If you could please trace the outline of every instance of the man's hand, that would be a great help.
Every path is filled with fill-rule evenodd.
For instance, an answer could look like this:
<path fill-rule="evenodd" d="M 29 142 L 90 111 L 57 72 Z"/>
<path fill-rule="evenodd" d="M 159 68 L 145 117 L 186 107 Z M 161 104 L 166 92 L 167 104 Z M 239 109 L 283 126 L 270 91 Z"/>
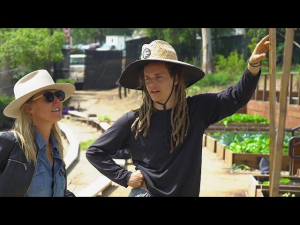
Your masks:
<path fill-rule="evenodd" d="M 260 61 L 264 59 L 267 55 L 266 54 L 267 51 L 269 51 L 269 43 L 268 38 L 269 40 L 269 35 L 267 35 L 257 44 L 250 57 L 248 62 L 248 69 L 251 73 L 251 74 L 255 76 L 256 75 L 259 73 L 260 67 L 261 62 Z"/>
<path fill-rule="evenodd" d="M 251 57 L 249 58 L 249 62 L 252 64 L 256 64 L 258 63 L 267 56 L 266 53 L 268 50 L 269 52 L 269 43 L 268 38 L 269 40 L 269 35 L 267 35 L 257 44 L 253 52 L 252 53 Z"/>
<path fill-rule="evenodd" d="M 138 170 L 132 173 L 130 178 L 127 184 L 129 186 L 135 188 L 141 187 L 141 186 L 144 181 L 144 177 L 140 171 L 141 170 Z"/>

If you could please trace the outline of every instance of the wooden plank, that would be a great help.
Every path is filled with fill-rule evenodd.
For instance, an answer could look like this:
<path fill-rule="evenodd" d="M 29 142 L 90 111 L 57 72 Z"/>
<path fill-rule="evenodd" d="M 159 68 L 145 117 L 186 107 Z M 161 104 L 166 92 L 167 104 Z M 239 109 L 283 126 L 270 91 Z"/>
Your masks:
<path fill-rule="evenodd" d="M 262 182 L 269 181 L 269 175 L 249 175 L 248 198 L 249 197 L 259 197 L 259 191 L 257 190 L 267 190 L 269 189 L 269 185 L 265 184 L 261 184 L 264 183 Z M 300 191 L 300 189 L 299 185 L 294 184 L 297 183 L 299 183 L 299 178 L 292 176 L 282 176 L 281 178 L 291 179 L 291 182 L 284 184 L 285 183 L 281 183 L 279 189 L 281 190 Z"/>
<path fill-rule="evenodd" d="M 300 76 L 298 79 L 298 91 L 297 89 L 298 97 L 298 105 L 300 105 L 300 89 L 299 91 L 300 85 Z"/>
<path fill-rule="evenodd" d="M 300 168 L 300 159 L 292 158 L 291 157 L 291 162 L 290 175 L 297 175 L 297 173 Z M 300 146 L 299 142 L 300 143 L 298 138 L 297 138 L 296 138 L 292 140 L 293 144 L 292 155 L 295 156 L 299 156 L 300 158 Z M 298 139 L 298 142 L 297 140 Z"/>
<path fill-rule="evenodd" d="M 203 134 L 202 141 L 202 146 L 206 147 L 206 141 L 207 135 L 205 134 Z"/>
<path fill-rule="evenodd" d="M 210 151 L 215 152 L 216 152 L 216 144 L 217 140 L 214 138 L 210 136 L 207 136 L 206 141 L 206 146 Z"/>
<path fill-rule="evenodd" d="M 270 84 L 269 91 L 270 89 L 269 106 L 270 107 L 269 114 L 269 126 L 270 128 L 269 133 L 270 141 L 269 145 L 270 149 L 270 153 L 269 168 L 272 168 L 272 166 L 274 159 L 274 155 L 276 139 L 276 86 L 276 29 L 274 28 L 270 28 L 269 31 L 269 44 L 270 42 L 269 51 L 269 58 Z M 270 177 L 274 174 L 270 173 Z"/>
<path fill-rule="evenodd" d="M 68 141 L 69 145 L 68 149 L 65 156 L 64 155 L 64 159 L 66 166 L 66 170 L 68 170 L 72 163 L 78 158 L 79 154 L 79 142 L 74 134 L 66 125 L 59 121 L 58 124 L 61 130 L 65 135 Z"/>
<path fill-rule="evenodd" d="M 253 169 L 259 169 L 259 164 L 262 158 L 270 159 L 269 158 L 269 154 L 265 154 L 245 153 L 236 153 L 228 149 L 225 149 L 225 161 L 228 166 L 232 168 L 233 164 L 243 164 Z M 283 155 L 282 158 L 280 169 L 280 171 L 289 171 L 289 167 L 290 157 L 287 155 Z"/>
<path fill-rule="evenodd" d="M 216 152 L 217 158 L 224 160 L 225 158 L 225 146 L 221 144 L 221 143 L 217 141 L 216 144 Z"/>
<path fill-rule="evenodd" d="M 292 91 L 293 93 L 293 74 L 290 74 L 289 90 L 289 104 L 292 104 L 293 100 Z"/>
<path fill-rule="evenodd" d="M 285 133 L 286 107 L 287 109 L 287 96 L 288 88 L 290 73 L 292 58 L 293 45 L 294 33 L 294 28 L 286 28 L 285 46 L 284 50 L 283 69 L 283 73 L 281 77 L 281 83 L 280 100 L 279 98 L 280 105 L 278 129 L 276 140 L 275 149 L 273 158 L 273 162 L 270 168 L 271 179 L 270 180 L 270 197 L 279 197 L 279 184 L 281 168 L 279 165 L 281 165 L 282 157 L 283 142 Z"/>
<path fill-rule="evenodd" d="M 263 94 L 263 101 L 266 101 L 267 98 L 266 93 L 267 87 L 266 89 L 267 84 L 267 80 L 268 76 L 266 73 L 264 76 Z"/>
<path fill-rule="evenodd" d="M 105 131 L 111 126 L 106 122 L 100 122 L 99 124 L 102 130 Z"/>
<path fill-rule="evenodd" d="M 80 192 L 77 195 L 76 193 L 76 197 L 94 197 L 100 194 L 101 195 L 104 190 L 113 183 L 112 182 L 109 178 L 108 178 L 104 176 L 101 176 L 92 183 L 85 188 Z"/>

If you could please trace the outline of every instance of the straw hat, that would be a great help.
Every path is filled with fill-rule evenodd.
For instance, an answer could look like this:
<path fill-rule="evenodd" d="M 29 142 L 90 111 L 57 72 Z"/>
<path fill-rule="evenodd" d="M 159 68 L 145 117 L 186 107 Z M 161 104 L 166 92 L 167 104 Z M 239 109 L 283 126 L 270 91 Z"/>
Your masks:
<path fill-rule="evenodd" d="M 148 44 L 144 44 L 142 47 L 141 60 L 137 60 L 128 65 L 123 72 L 120 77 L 119 82 L 121 86 L 131 89 L 142 90 L 139 86 L 138 75 L 142 70 L 144 65 L 150 61 L 162 61 L 174 63 L 181 65 L 183 70 L 184 70 L 187 82 L 187 88 L 201 79 L 205 76 L 204 72 L 199 68 L 187 63 L 179 61 L 176 52 L 172 46 L 168 43 L 162 40 L 155 40 Z"/>
<path fill-rule="evenodd" d="M 17 118 L 20 114 L 20 110 L 22 105 L 32 96 L 44 90 L 52 89 L 56 89 L 61 90 L 65 92 L 65 101 L 72 95 L 75 90 L 75 85 L 68 83 L 54 83 L 54 82 L 51 76 L 47 71 L 42 69 L 40 70 L 34 71 L 28 74 L 23 77 L 15 84 L 14 89 L 15 100 L 13 101 L 4 109 L 3 114 L 8 117 Z"/>

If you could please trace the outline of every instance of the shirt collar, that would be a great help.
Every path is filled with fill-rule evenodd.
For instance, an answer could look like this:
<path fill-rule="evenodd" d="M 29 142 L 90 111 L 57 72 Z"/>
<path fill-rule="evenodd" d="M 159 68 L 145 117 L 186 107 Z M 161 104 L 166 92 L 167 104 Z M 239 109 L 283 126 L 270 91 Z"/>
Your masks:
<path fill-rule="evenodd" d="M 45 141 L 40 134 L 36 129 L 35 126 L 33 129 L 35 134 L 35 138 L 38 148 L 40 149 L 47 144 L 46 143 Z M 57 150 L 57 143 L 51 131 L 50 136 L 50 140 L 52 144 L 52 148 L 56 148 Z"/>

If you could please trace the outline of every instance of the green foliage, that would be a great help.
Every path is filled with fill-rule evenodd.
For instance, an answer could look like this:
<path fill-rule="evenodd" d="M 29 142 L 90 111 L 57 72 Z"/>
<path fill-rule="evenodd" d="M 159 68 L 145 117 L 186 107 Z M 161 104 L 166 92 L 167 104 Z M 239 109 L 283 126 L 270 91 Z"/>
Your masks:
<path fill-rule="evenodd" d="M 75 81 L 71 80 L 72 79 L 64 78 L 65 79 L 61 78 L 59 79 L 58 80 L 57 78 L 56 83 L 69 83 L 75 85 Z"/>
<path fill-rule="evenodd" d="M 269 119 L 265 117 L 260 116 L 256 114 L 251 115 L 249 114 L 236 113 L 232 115 L 225 118 L 218 122 L 223 123 L 226 125 L 229 123 L 233 122 L 240 123 L 250 122 L 253 123 L 261 123 L 265 124 L 269 123 Z"/>
<path fill-rule="evenodd" d="M 73 43 L 73 45 L 80 44 L 86 44 L 100 42 L 98 43 L 102 44 L 105 42 L 105 36 L 108 35 L 124 35 L 131 36 L 133 32 L 134 28 L 70 28 L 70 33 L 72 37 Z"/>
<path fill-rule="evenodd" d="M 111 117 L 107 115 L 101 115 L 97 117 L 99 118 L 97 119 L 101 120 L 105 120 L 109 122 L 111 122 Z"/>
<path fill-rule="evenodd" d="M 14 80 L 18 80 L 29 72 L 40 69 L 45 69 L 50 71 L 52 63 L 62 61 L 64 57 L 61 49 L 65 41 L 65 36 L 62 30 L 53 30 L 46 28 L 20 28 L 16 29 L 5 29 L 1 30 L 0 35 L 0 66 L 5 66 L 10 69 L 15 68 L 22 68 L 24 69 L 13 78 Z"/>
<path fill-rule="evenodd" d="M 291 192 L 287 192 L 281 195 L 283 196 L 280 197 L 296 197 L 296 195 L 294 194 L 289 193 Z"/>
<path fill-rule="evenodd" d="M 187 90 L 187 95 L 195 95 L 195 94 L 207 92 L 211 89 L 217 86 L 218 87 L 224 86 L 224 89 L 229 86 L 234 85 L 241 77 L 248 63 L 243 59 L 243 54 L 238 54 L 237 50 L 233 51 L 226 59 L 224 56 L 218 54 L 214 56 L 214 62 L 217 72 L 217 73 L 208 74 L 202 79 L 191 86 Z"/>
<path fill-rule="evenodd" d="M 81 150 L 87 150 L 91 144 L 95 141 L 94 139 L 90 139 L 90 140 L 80 142 L 79 145 Z"/>
<path fill-rule="evenodd" d="M 0 128 L 11 128 L 15 120 L 15 119 L 8 117 L 6 117 L 2 112 L 0 115 Z M 4 94 L 0 96 L 0 111 L 3 112 L 4 108 L 10 104 L 14 99 L 14 97 L 10 97 L 5 94 Z"/>
<path fill-rule="evenodd" d="M 236 48 L 232 53 L 231 51 L 229 55 L 226 59 L 224 56 L 218 54 L 214 56 L 214 60 L 217 73 L 230 73 L 233 78 L 233 82 L 237 81 L 234 77 L 238 76 L 238 80 L 244 71 L 247 65 L 247 60 L 246 62 L 243 58 L 243 54 L 238 54 L 238 52 Z"/>
<path fill-rule="evenodd" d="M 196 45 L 196 33 L 201 34 L 201 28 L 143 28 L 149 38 L 154 38 L 161 39 L 167 42 L 172 45 L 175 45 L 184 43 L 188 43 L 192 45 Z"/>
<path fill-rule="evenodd" d="M 286 184 L 292 181 L 288 178 L 280 178 L 279 182 L 281 183 L 279 184 Z M 262 184 L 265 185 L 269 185 L 269 181 L 263 181 Z M 259 183 L 261 183 L 260 181 Z"/>
<path fill-rule="evenodd" d="M 240 164 L 233 164 L 231 168 L 232 169 L 236 171 L 246 170 L 250 170 L 250 167 L 246 166 L 248 165 Z"/>
<path fill-rule="evenodd" d="M 213 133 L 212 136 L 228 149 L 236 153 L 248 153 L 265 154 L 269 154 L 270 152 L 270 141 L 269 134 L 257 133 L 245 133 L 239 134 L 233 133 L 227 132 L 229 133 Z M 284 138 L 283 145 L 283 153 L 284 155 L 288 155 L 288 151 L 289 139 L 291 138 L 291 134 L 287 133 Z"/>
<path fill-rule="evenodd" d="M 258 43 L 258 38 L 257 37 L 253 37 L 251 40 L 251 44 L 250 42 L 247 47 L 251 53 L 252 53 L 255 48 L 257 43 Z"/>

